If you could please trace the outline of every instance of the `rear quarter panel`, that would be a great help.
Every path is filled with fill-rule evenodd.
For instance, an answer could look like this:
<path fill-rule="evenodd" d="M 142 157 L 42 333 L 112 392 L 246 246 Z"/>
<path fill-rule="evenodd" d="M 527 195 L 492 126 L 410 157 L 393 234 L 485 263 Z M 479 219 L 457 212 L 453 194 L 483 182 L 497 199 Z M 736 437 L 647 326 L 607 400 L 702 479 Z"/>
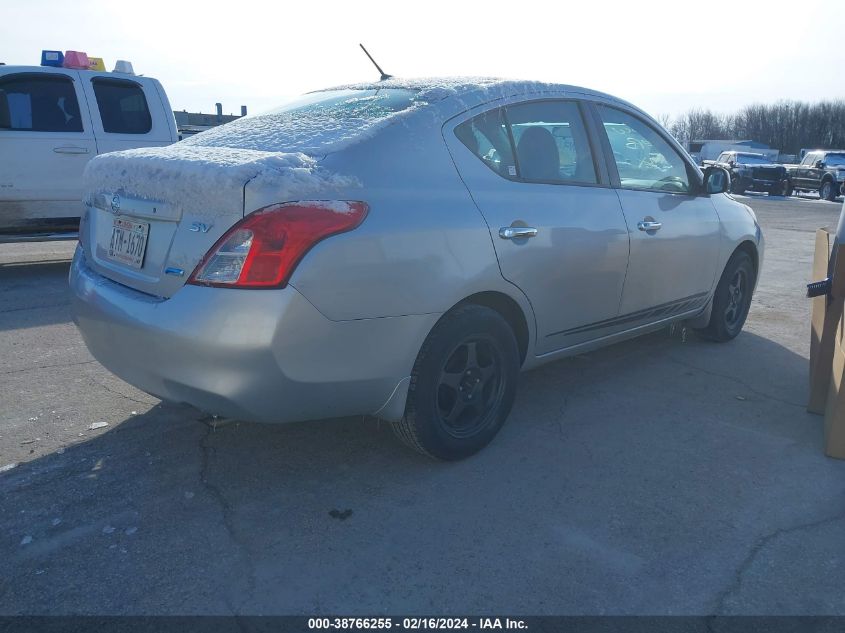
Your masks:
<path fill-rule="evenodd" d="M 349 186 L 315 193 L 314 199 L 364 200 L 369 206 L 369 215 L 355 231 L 328 238 L 314 247 L 301 261 L 290 281 L 328 319 L 339 320 L 390 317 L 414 314 L 442 313 L 468 296 L 481 291 L 501 291 L 515 300 L 523 309 L 533 337 L 533 316 L 522 292 L 501 277 L 488 228 L 457 173 L 439 131 L 443 121 L 435 111 L 421 111 L 381 130 L 377 135 L 323 159 L 320 168 L 351 179 Z M 246 213 L 277 201 L 271 191 L 253 191 L 247 186 Z"/>

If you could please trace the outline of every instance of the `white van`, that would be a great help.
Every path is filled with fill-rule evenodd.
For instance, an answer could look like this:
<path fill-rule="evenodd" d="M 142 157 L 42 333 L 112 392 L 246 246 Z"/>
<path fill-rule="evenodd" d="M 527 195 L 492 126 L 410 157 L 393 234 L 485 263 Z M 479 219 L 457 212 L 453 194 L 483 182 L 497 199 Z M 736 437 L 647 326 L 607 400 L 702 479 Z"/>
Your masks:
<path fill-rule="evenodd" d="M 0 66 L 0 241 L 14 241 L 74 236 L 82 209 L 82 173 L 88 161 L 97 154 L 133 148 L 166 145 L 178 141 L 178 134 L 173 112 L 165 91 L 157 80 L 125 73 L 79 70 L 42 66 Z"/>

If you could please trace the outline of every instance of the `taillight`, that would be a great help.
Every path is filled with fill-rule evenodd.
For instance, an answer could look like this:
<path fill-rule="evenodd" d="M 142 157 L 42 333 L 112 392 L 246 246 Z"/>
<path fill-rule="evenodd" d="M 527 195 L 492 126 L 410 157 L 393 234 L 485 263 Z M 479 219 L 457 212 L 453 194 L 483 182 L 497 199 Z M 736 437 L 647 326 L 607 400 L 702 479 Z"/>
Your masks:
<path fill-rule="evenodd" d="M 225 233 L 202 259 L 187 283 L 198 285 L 238 288 L 279 288 L 285 286 L 298 263 L 313 246 L 327 237 L 352 230 L 361 224 L 369 211 L 366 203 L 358 201 L 301 201 L 270 205 L 248 215 Z"/>

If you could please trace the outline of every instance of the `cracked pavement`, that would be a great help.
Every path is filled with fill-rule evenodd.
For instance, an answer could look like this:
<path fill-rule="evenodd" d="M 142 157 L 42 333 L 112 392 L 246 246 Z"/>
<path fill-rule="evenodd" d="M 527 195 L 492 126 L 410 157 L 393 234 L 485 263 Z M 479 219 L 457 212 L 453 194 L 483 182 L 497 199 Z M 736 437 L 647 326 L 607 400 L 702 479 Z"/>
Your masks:
<path fill-rule="evenodd" d="M 0 614 L 302 614 L 325 613 L 705 614 L 845 614 L 845 463 L 823 457 L 822 418 L 806 413 L 809 304 L 803 292 L 811 267 L 815 227 L 836 224 L 839 204 L 749 196 L 768 239 L 764 271 L 744 334 L 730 344 L 717 345 L 665 332 L 552 364 L 522 376 L 514 411 L 499 437 L 481 455 L 457 464 L 435 464 L 402 448 L 382 422 L 357 418 L 278 426 L 209 423 L 194 409 L 162 403 L 115 378 L 92 360 L 70 319 L 66 276 L 73 243 L 0 245 L 0 599 Z"/>

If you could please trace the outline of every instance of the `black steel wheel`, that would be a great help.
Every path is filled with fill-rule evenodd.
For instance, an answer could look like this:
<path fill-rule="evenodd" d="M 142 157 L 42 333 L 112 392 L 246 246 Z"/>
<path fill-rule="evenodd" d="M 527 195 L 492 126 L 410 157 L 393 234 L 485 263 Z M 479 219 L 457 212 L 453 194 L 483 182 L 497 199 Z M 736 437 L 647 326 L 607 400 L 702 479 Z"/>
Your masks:
<path fill-rule="evenodd" d="M 835 201 L 837 193 L 837 188 L 835 184 L 832 180 L 829 179 L 824 181 L 821 185 L 819 190 L 819 194 L 820 198 L 829 201 Z"/>
<path fill-rule="evenodd" d="M 478 451 L 491 441 L 503 424 L 512 407 L 520 361 L 516 340 L 510 326 L 498 312 L 486 307 L 475 305 L 463 305 L 442 317 L 427 338 L 418 356 L 412 374 L 405 414 L 402 420 L 394 424 L 394 431 L 401 440 L 417 451 L 437 459 L 448 460 L 462 459 Z"/>
<path fill-rule="evenodd" d="M 745 251 L 737 251 L 731 258 L 725 268 L 714 293 L 712 310 L 709 324 L 699 332 L 703 337 L 714 341 L 723 342 L 733 339 L 740 333 L 747 317 L 756 280 L 756 273 L 751 257 Z"/>

